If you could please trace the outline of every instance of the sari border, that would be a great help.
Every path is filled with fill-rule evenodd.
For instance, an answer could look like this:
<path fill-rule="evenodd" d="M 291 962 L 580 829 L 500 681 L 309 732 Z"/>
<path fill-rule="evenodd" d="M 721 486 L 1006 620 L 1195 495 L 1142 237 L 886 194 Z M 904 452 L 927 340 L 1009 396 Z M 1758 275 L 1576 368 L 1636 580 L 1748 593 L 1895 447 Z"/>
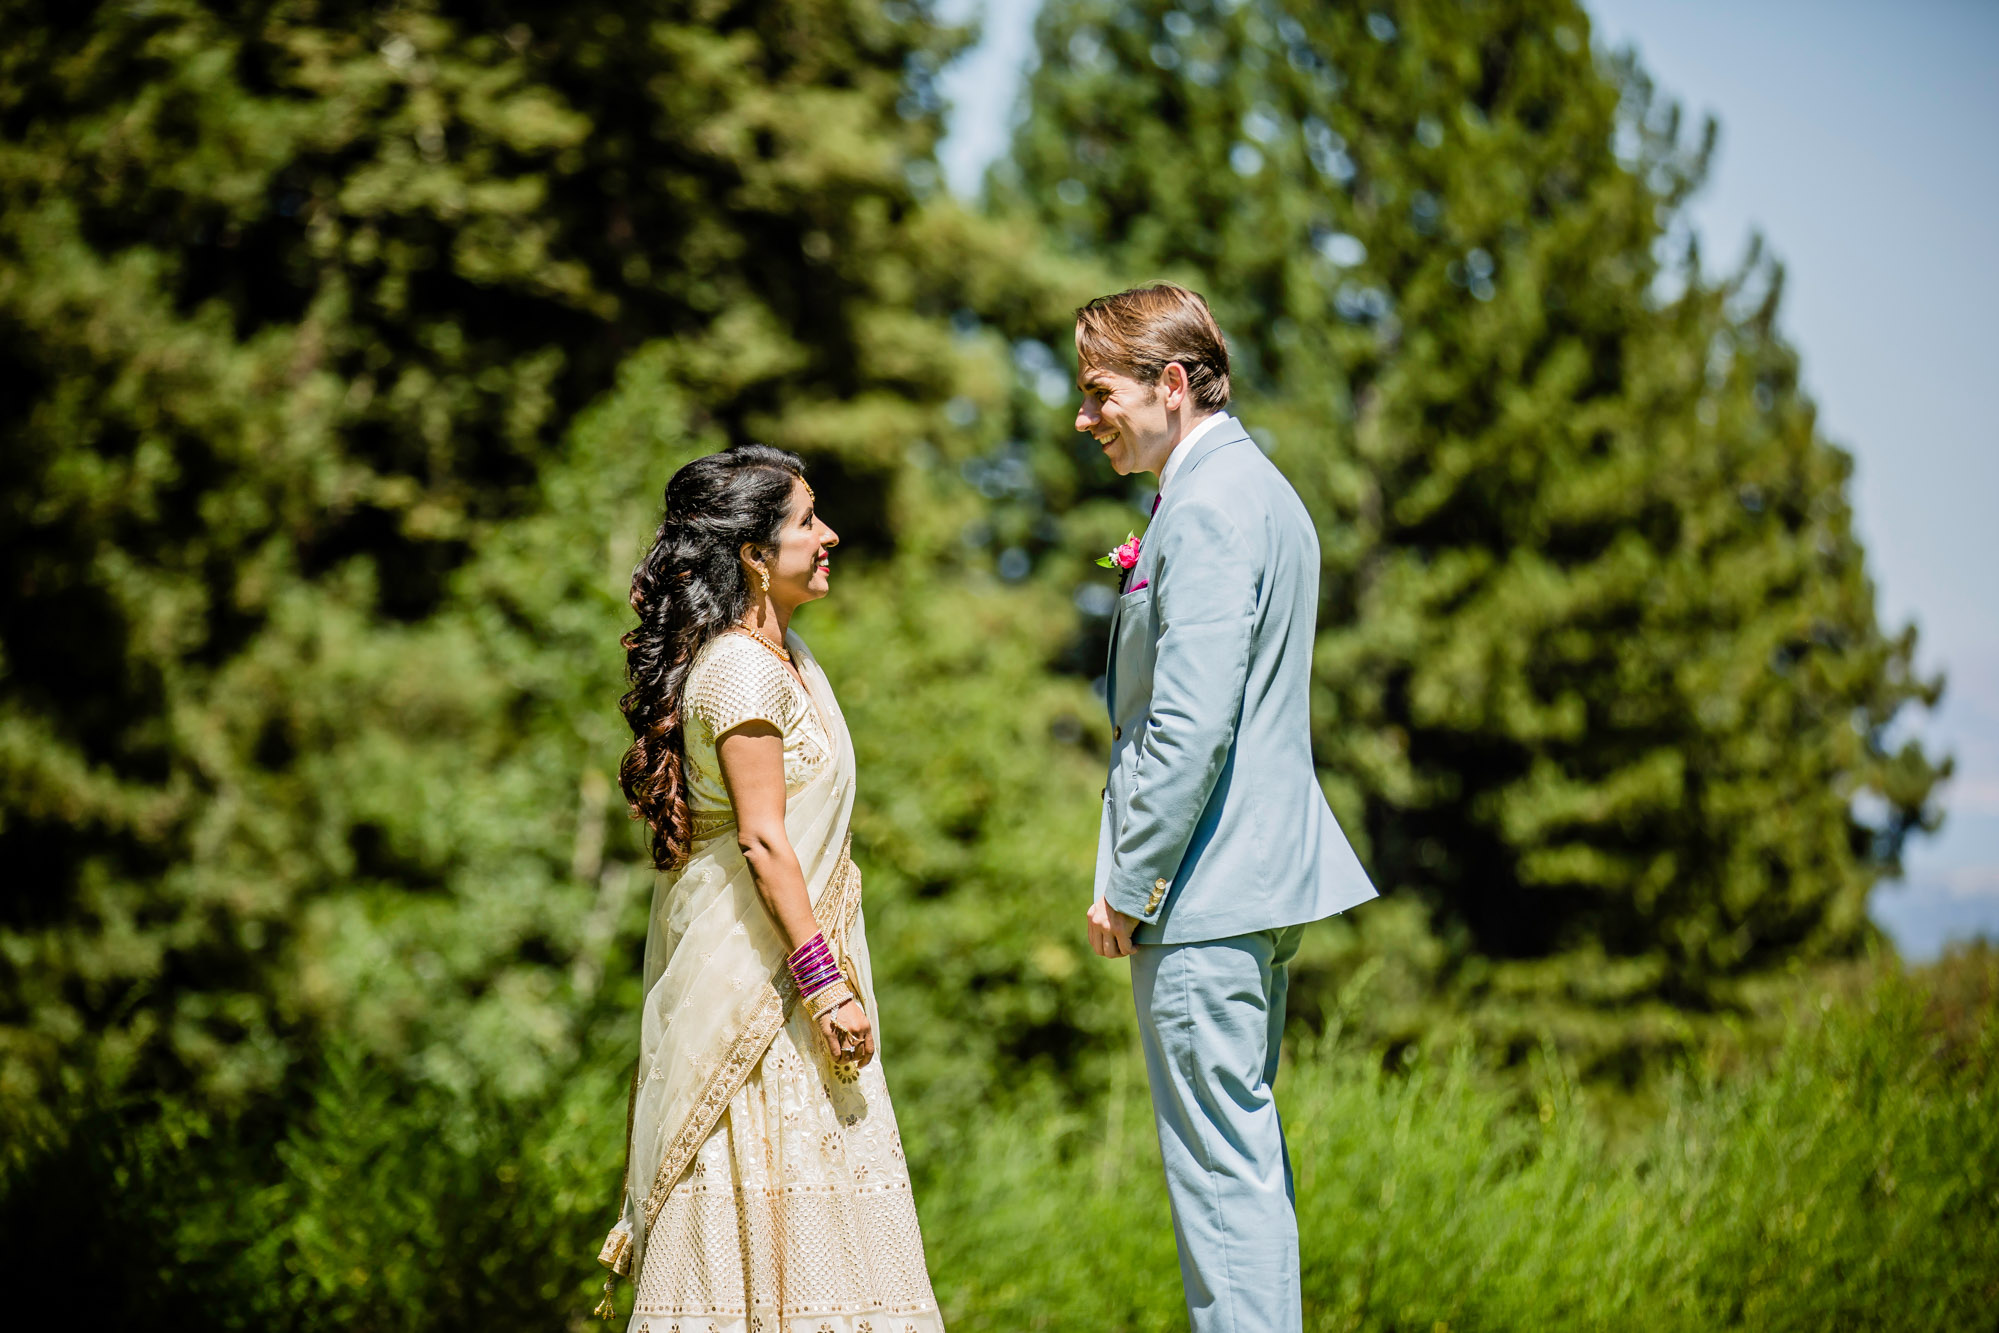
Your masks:
<path fill-rule="evenodd" d="M 648 1236 L 666 1199 L 698 1149 L 708 1139 L 727 1104 L 740 1089 L 783 1025 L 789 1001 L 775 981 L 767 983 L 743 1029 L 710 1075 L 687 1119 L 668 1144 L 643 1207 L 645 1229 Z M 827 911 L 814 914 L 821 927 L 842 941 L 861 898 L 861 874 L 851 858 L 851 835 L 847 836 L 829 886 Z"/>

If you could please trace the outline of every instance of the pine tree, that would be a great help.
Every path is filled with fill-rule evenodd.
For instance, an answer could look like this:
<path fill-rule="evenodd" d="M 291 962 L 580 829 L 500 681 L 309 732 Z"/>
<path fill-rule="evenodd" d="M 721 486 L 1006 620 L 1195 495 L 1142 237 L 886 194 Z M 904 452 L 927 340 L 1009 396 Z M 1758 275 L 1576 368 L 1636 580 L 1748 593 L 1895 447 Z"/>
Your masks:
<path fill-rule="evenodd" d="M 1098 256 L 1127 283 L 1172 275 L 1207 293 L 1233 343 L 1239 410 L 1318 515 L 1325 561 L 1314 732 L 1328 794 L 1383 889 L 1420 895 L 1447 936 L 1467 942 L 1458 977 L 1493 1023 L 1541 995 L 1618 1008 L 1661 997 L 1697 1007 L 1725 1001 L 1730 983 L 1784 960 L 1848 954 L 1869 936 L 1865 900 L 1911 831 L 1933 825 L 1937 761 L 1888 737 L 1903 707 L 1937 697 L 1911 670 L 1914 631 L 1882 631 L 1846 496 L 1850 459 L 1823 438 L 1776 320 L 1782 269 L 1757 257 L 1721 277 L 1706 271 L 1686 220 L 1715 132 L 1691 137 L 1633 64 L 1591 49 L 1588 17 L 1568 0 L 1421 0 L 1381 5 L 1058 0 L 1043 11 L 1029 117 L 991 183 L 998 209 L 1037 218 L 1074 253 Z"/>
<path fill-rule="evenodd" d="M 860 850 L 885 941 L 927 939 L 907 984 L 955 988 L 950 1022 L 910 1025 L 910 1065 L 982 1097 L 994 1060 L 1074 1053 L 1071 1023 L 1112 1021 L 1065 906 L 1087 876 L 1091 771 L 1078 685 L 1042 671 L 1063 635 L 1062 590 L 1006 587 L 958 536 L 984 503 L 956 471 L 999 430 L 963 414 L 1008 392 L 1006 349 L 965 315 L 967 297 L 1058 311 L 1027 239 L 935 200 L 936 68 L 963 36 L 898 4 L 394 6 L 296 0 L 65 9 L 13 0 L 0 62 L 0 588 L 0 845 L 12 886 L 0 916 L 0 1093 L 9 1119 L 43 1124 L 95 1088 L 154 1089 L 239 1108 L 310 1067 L 328 1029 L 419 1079 L 525 1093 L 592 1059 L 624 1059 L 637 932 L 651 884 L 614 793 L 625 584 L 672 469 L 699 452 L 752 437 L 804 452 L 844 537 L 842 595 L 803 622 L 848 695 L 865 751 Z M 1010 857 L 1003 839 L 1042 817 L 1077 830 Z M 960 729 L 932 747 L 910 746 L 910 704 Z"/>
<path fill-rule="evenodd" d="M 1907 699 L 1909 640 L 1881 636 L 1843 498 L 1845 460 L 1816 435 L 1765 268 L 1719 282 L 1654 256 L 1699 165 L 1648 112 L 1642 81 L 1594 66 L 1574 9 L 1185 10 L 1057 5 L 1005 208 L 979 217 L 936 195 L 937 68 L 961 36 L 894 0 L 564 6 L 181 1 L 78 9 L 0 4 L 0 859 L 0 1235 L 45 1278 L 89 1274 L 98 1312 L 195 1327 L 546 1325 L 573 1311 L 612 1192 L 648 868 L 614 790 L 625 584 L 670 471 L 695 454 L 750 437 L 802 450 L 845 541 L 833 596 L 799 621 L 838 686 L 861 756 L 856 832 L 898 1098 L 920 1178 L 984 1105 L 1046 1093 L 1060 1135 L 1130 1027 L 1120 976 L 1080 947 L 1102 755 L 1102 585 L 1087 556 L 1137 523 L 1133 494 L 1067 426 L 1069 312 L 1087 296 L 1167 270 L 1208 286 L 1238 343 L 1244 411 L 1322 517 L 1328 571 L 1319 740 L 1328 786 L 1386 883 L 1423 892 L 1503 962 L 1475 996 L 1571 985 L 1577 940 L 1619 960 L 1588 975 L 1599 997 L 1711 996 L 1713 978 L 1853 942 L 1864 889 L 1928 812 L 1931 761 L 1881 739 Z M 1890 817 L 1872 832 L 1849 818 L 1851 795 L 1873 789 Z"/>

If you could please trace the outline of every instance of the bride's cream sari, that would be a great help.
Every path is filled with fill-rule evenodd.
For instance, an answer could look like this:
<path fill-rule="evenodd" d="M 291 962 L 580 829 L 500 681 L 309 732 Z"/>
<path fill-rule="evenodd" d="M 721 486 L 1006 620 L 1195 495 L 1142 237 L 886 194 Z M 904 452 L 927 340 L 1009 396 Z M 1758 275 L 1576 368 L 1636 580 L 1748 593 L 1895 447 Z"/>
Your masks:
<path fill-rule="evenodd" d="M 788 948 L 758 894 L 727 810 L 696 807 L 695 847 L 685 867 L 657 878 L 646 945 L 640 1056 L 632 1098 L 624 1217 L 607 1246 L 607 1260 L 639 1285 L 631 1327 L 644 1333 L 803 1333 L 925 1333 L 942 1329 L 924 1263 L 893 1113 L 877 1060 L 865 1069 L 835 1065 L 797 998 L 785 965 Z M 786 638 L 806 691 L 759 644 L 726 634 L 703 648 L 687 677 L 688 760 L 695 793 L 718 790 L 711 732 L 697 714 L 733 727 L 744 717 L 770 717 L 786 732 L 787 828 L 819 925 L 870 1015 L 877 1015 L 848 828 L 857 777 L 852 743 L 826 677 L 800 639 Z"/>

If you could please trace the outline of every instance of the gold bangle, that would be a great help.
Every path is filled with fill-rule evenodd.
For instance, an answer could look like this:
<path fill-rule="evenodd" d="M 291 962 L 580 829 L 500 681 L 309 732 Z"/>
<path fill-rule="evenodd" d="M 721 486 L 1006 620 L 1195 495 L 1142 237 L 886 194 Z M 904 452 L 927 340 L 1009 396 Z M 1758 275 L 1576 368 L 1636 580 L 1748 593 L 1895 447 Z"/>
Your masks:
<path fill-rule="evenodd" d="M 816 1022 L 854 998 L 854 993 L 843 980 L 833 982 L 806 998 L 808 1015 Z"/>

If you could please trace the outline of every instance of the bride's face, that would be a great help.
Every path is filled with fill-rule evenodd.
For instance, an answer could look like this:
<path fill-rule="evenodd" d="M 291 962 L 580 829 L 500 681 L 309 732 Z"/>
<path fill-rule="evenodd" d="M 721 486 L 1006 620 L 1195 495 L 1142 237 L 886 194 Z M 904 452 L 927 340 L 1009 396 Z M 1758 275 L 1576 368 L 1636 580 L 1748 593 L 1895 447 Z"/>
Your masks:
<path fill-rule="evenodd" d="M 772 600 L 790 608 L 828 595 L 830 574 L 830 554 L 840 538 L 819 516 L 812 491 L 802 480 L 794 482 L 790 511 L 778 538 L 770 566 Z"/>

